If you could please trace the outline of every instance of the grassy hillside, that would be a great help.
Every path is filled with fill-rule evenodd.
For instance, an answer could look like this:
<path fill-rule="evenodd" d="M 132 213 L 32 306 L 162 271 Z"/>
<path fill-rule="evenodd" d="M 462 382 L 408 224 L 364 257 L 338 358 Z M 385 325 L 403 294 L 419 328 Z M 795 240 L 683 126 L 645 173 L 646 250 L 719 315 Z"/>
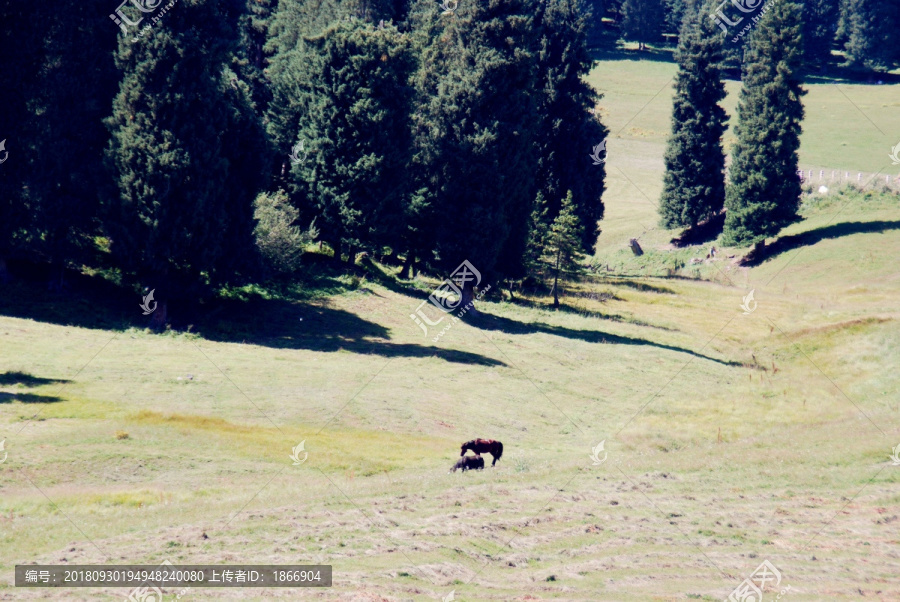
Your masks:
<path fill-rule="evenodd" d="M 0 600 L 46 599 L 45 590 L 12 588 L 12 567 L 24 563 L 326 563 L 335 566 L 331 590 L 192 590 L 185 599 L 441 600 L 454 590 L 456 600 L 722 600 L 765 559 L 779 568 L 793 600 L 897 599 L 899 471 L 888 456 L 900 440 L 899 235 L 898 197 L 854 191 L 806 198 L 803 222 L 791 227 L 759 266 L 741 267 L 723 254 L 692 267 L 690 257 L 704 258 L 709 245 L 674 250 L 655 219 L 670 101 L 671 63 L 621 61 L 600 63 L 591 78 L 605 91 L 604 118 L 611 128 L 607 214 L 595 263 L 611 266 L 567 287 L 562 311 L 552 312 L 545 297 L 480 303 L 481 316 L 455 324 L 436 345 L 408 317 L 437 281 L 421 278 L 408 288 L 377 274 L 331 283 L 340 294 L 294 300 L 254 290 L 207 315 L 197 307 L 197 328 L 158 336 L 138 328 L 140 309 L 106 327 L 85 316 L 102 308 L 74 306 L 23 284 L 0 291 L 0 435 L 9 456 L 0 469 Z M 876 172 L 889 145 L 879 135 L 818 113 L 831 102 L 835 116 L 852 114 L 828 84 L 815 84 L 809 95 L 803 160 Z M 496 469 L 448 475 L 461 443 L 475 437 L 499 438 L 506 450 Z M 880 129 L 900 132 L 896 111 L 879 105 L 897 97 L 897 86 L 846 86 L 859 94 Z M 50 591 L 59 600 L 121 600 L 128 590 L 103 589 Z M 638 234 L 647 254 L 635 259 L 623 244 Z M 739 305 L 752 288 L 759 306 L 747 315 Z M 288 456 L 301 441 L 309 458 L 298 466 Z M 589 456 L 601 440 L 605 447 L 596 466 Z"/>
<path fill-rule="evenodd" d="M 599 260 L 608 261 L 610 252 L 622 250 L 629 238 L 639 238 L 641 245 L 665 246 L 675 233 L 658 230 L 656 208 L 662 189 L 664 149 L 669 133 L 674 79 L 677 69 L 668 53 L 661 52 L 652 60 L 600 60 L 588 79 L 604 96 L 597 109 L 612 133 L 607 144 L 608 191 L 604 198 L 607 208 L 599 244 Z M 858 173 L 873 174 L 891 175 L 894 180 L 900 178 L 900 167 L 892 165 L 889 155 L 891 148 L 900 142 L 899 84 L 866 85 L 837 78 L 829 79 L 814 78 L 807 83 L 808 94 L 802 99 L 806 110 L 799 162 L 805 169 L 813 169 L 817 189 L 819 170 L 825 170 L 828 179 L 833 171 L 851 172 L 851 180 L 855 182 Z M 733 121 L 723 140 L 727 151 L 734 142 L 733 126 L 741 82 L 726 81 L 728 95 L 722 104 Z M 892 190 L 900 190 L 896 183 Z"/>

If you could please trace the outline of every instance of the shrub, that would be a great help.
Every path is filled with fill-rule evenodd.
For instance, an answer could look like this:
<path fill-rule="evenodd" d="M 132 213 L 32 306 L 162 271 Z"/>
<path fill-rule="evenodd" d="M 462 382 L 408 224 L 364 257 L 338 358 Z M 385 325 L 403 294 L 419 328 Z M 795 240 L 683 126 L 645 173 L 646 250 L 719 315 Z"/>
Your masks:
<path fill-rule="evenodd" d="M 306 230 L 295 225 L 299 217 L 299 211 L 289 203 L 287 195 L 284 191 L 280 190 L 274 193 L 261 193 L 254 202 L 254 218 L 257 222 L 253 232 L 256 244 L 263 258 L 269 267 L 278 273 L 289 273 L 298 269 L 305 246 L 311 243 L 319 234 L 314 225 L 315 219 Z"/>

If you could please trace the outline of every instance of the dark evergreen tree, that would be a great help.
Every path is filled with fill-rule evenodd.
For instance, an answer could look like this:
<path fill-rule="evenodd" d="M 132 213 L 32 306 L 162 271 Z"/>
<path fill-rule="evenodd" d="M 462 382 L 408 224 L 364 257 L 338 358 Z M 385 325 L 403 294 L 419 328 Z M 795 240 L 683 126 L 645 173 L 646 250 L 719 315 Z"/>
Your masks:
<path fill-rule="evenodd" d="M 680 41 L 675 57 L 679 65 L 673 102 L 672 129 L 665 155 L 665 170 L 662 197 L 659 207 L 661 225 L 666 228 L 692 227 L 720 212 L 724 204 L 725 188 L 725 157 L 722 145 L 722 136 L 726 129 L 727 115 L 719 103 L 726 97 L 721 71 L 723 34 L 710 18 L 695 8 L 688 12 L 680 34 Z"/>
<path fill-rule="evenodd" d="M 831 59 L 831 53 L 835 38 L 839 11 L 839 0 L 803 0 L 803 24 L 804 58 L 807 69 L 817 69 L 827 64 Z"/>
<path fill-rule="evenodd" d="M 378 26 L 383 21 L 389 25 L 392 19 L 399 20 L 405 16 L 406 0 L 312 0 L 306 1 L 282 1 L 268 20 L 268 41 L 263 51 L 269 56 L 269 66 L 266 72 L 271 83 L 271 100 L 266 119 L 266 127 L 279 159 L 276 166 L 276 174 L 284 178 L 280 184 L 289 187 L 290 183 L 285 177 L 290 167 L 289 155 L 297 140 L 299 124 L 312 109 L 311 84 L 323 67 L 317 49 L 309 47 L 309 41 L 319 36 L 329 27 L 339 21 L 349 21 Z M 307 191 L 293 190 L 292 199 L 305 216 L 311 208 L 305 204 Z"/>
<path fill-rule="evenodd" d="M 664 0 L 665 20 L 665 33 L 680 34 L 685 15 L 688 9 L 690 4 L 692 4 L 691 0 Z"/>
<path fill-rule="evenodd" d="M 539 190 L 529 222 L 529 235 L 524 262 L 527 273 L 532 276 L 542 280 L 545 266 L 543 262 L 544 253 L 550 226 L 553 220 L 549 215 L 549 203 Z"/>
<path fill-rule="evenodd" d="M 309 104 L 312 98 L 310 84 L 322 67 L 316 62 L 320 58 L 313 49 L 309 47 L 306 40 L 318 36 L 329 25 L 343 18 L 347 18 L 341 11 L 338 0 L 323 0 L 319 2 L 279 2 L 276 11 L 269 21 L 268 40 L 264 50 L 270 57 L 267 71 L 272 95 L 266 119 L 266 128 L 277 154 L 276 173 L 281 179 L 280 185 L 289 188 L 292 180 L 287 178 L 291 163 L 289 157 L 297 140 L 299 125 L 311 108 Z M 305 192 L 293 191 L 292 199 L 298 206 L 302 217 L 313 217 Z"/>
<path fill-rule="evenodd" d="M 98 227 L 98 192 L 106 183 L 104 171 L 99 168 L 108 136 L 101 119 L 109 114 L 116 78 L 112 57 L 117 28 L 96 28 L 96 11 L 81 4 L 54 6 L 16 1 L 3 3 L 0 13 L 3 23 L 4 60 L 0 69 L 3 109 L 0 113 L 0 140 L 5 139 L 11 161 L 0 172 L 0 272 L 4 271 L 2 258 L 15 249 L 32 260 L 48 261 L 55 267 L 51 284 L 55 289 L 61 287 L 63 270 L 67 262 L 85 261 L 93 244 L 92 236 Z"/>
<path fill-rule="evenodd" d="M 256 191 L 251 183 L 259 165 L 242 163 L 240 145 L 258 146 L 243 137 L 247 131 L 237 113 L 247 114 L 248 107 L 236 108 L 225 94 L 230 76 L 223 73 L 234 44 L 235 32 L 213 0 L 183 1 L 136 42 L 130 36 L 120 38 L 116 61 L 123 74 L 111 117 L 106 121 L 112 135 L 107 156 L 118 190 L 108 201 L 108 224 L 113 255 L 127 274 L 133 274 L 138 282 L 155 291 L 159 307 L 153 318 L 156 325 L 165 324 L 168 300 L 186 298 L 230 276 L 226 270 L 238 262 L 234 257 L 249 253 L 247 242 L 252 243 L 252 220 L 247 220 Z M 237 204 L 246 204 L 246 209 L 236 209 Z"/>
<path fill-rule="evenodd" d="M 639 43 L 639 49 L 643 50 L 647 44 L 659 42 L 665 20 L 665 14 L 663 0 L 624 0 L 621 10 L 622 14 L 621 34 L 624 39 L 630 41 L 635 41 Z"/>
<path fill-rule="evenodd" d="M 580 252 L 582 233 L 582 226 L 575 210 L 575 203 L 571 191 L 568 191 L 566 196 L 562 201 L 560 211 L 550 226 L 545 236 L 543 248 L 544 259 L 549 265 L 553 278 L 552 292 L 554 308 L 559 308 L 559 284 L 560 276 L 573 275 L 579 271 Z"/>
<path fill-rule="evenodd" d="M 537 185 L 544 198 L 554 200 L 548 207 L 548 219 L 552 220 L 558 213 L 566 191 L 572 191 L 576 204 L 575 210 L 583 225 L 582 251 L 592 253 L 597 240 L 598 222 L 602 219 L 604 207 L 601 198 L 604 190 L 605 164 L 596 165 L 590 158 L 590 150 L 604 141 L 609 133 L 593 112 L 601 96 L 585 81 L 593 63 L 587 48 L 584 6 L 580 0 L 549 0 L 538 5 L 535 17 L 539 35 L 537 56 L 538 78 L 540 84 L 538 113 L 540 119 L 537 137 L 538 149 Z"/>
<path fill-rule="evenodd" d="M 536 193 L 534 167 L 536 163 L 537 99 L 533 93 L 537 71 L 533 52 L 538 38 L 533 24 L 533 6 L 522 0 L 496 1 L 460 6 L 453 18 L 445 18 L 425 47 L 416 83 L 418 89 L 433 91 L 427 102 L 416 107 L 417 152 L 416 161 L 423 174 L 420 187 L 429 190 L 440 219 L 432 248 L 436 268 L 446 274 L 468 259 L 487 279 L 520 272 L 527 236 L 527 223 Z M 463 306 L 471 300 L 472 289 L 468 286 L 464 291 Z"/>
<path fill-rule="evenodd" d="M 309 111 L 301 121 L 299 137 L 308 150 L 308 159 L 296 167 L 297 178 L 306 188 L 320 218 L 317 223 L 322 239 L 330 243 L 338 259 L 344 249 L 348 249 L 348 261 L 353 262 L 356 250 L 387 244 L 398 237 L 402 228 L 404 204 L 408 196 L 407 174 L 411 142 L 409 116 L 411 99 L 409 81 L 413 68 L 408 39 L 391 25 L 381 27 L 345 21 L 328 28 L 319 36 L 307 40 L 318 56 L 316 63 L 321 69 L 310 83 Z"/>
<path fill-rule="evenodd" d="M 804 111 L 801 98 L 804 93 L 800 76 L 802 57 L 801 6 L 785 0 L 776 4 L 758 23 L 747 53 L 744 78 L 738 109 L 737 140 L 733 149 L 729 184 L 726 190 L 726 217 L 723 244 L 740 246 L 752 244 L 763 245 L 767 237 L 774 236 L 785 226 L 798 220 L 801 187 L 797 172 L 801 127 Z"/>
<path fill-rule="evenodd" d="M 851 68 L 860 70 L 889 71 L 900 62 L 900 51 L 896 42 L 897 33 L 900 28 L 900 5 L 896 2 L 883 2 L 879 0 L 842 0 L 839 36 L 845 40 L 844 47 L 846 61 Z"/>
<path fill-rule="evenodd" d="M 34 22 L 40 22 L 39 5 L 25 0 L 10 0 L 0 4 L 0 44 L 3 50 L 0 54 L 0 162 L 0 224 L 0 284 L 8 278 L 7 261 L 23 252 L 25 237 L 32 222 L 28 191 L 37 158 L 35 126 L 27 103 L 39 88 L 38 76 L 43 59 L 43 30 L 34 26 Z"/>
<path fill-rule="evenodd" d="M 246 5 L 238 17 L 238 28 L 239 36 L 238 45 L 232 61 L 233 69 L 237 74 L 233 88 L 239 79 L 246 82 L 250 89 L 252 101 L 258 115 L 265 115 L 272 97 L 269 81 L 265 73 L 269 58 L 266 48 L 269 25 L 278 0 L 245 0 Z"/>
<path fill-rule="evenodd" d="M 29 99 L 30 119 L 35 123 L 33 144 L 41 150 L 35 161 L 29 188 L 33 221 L 29 238 L 29 248 L 33 256 L 49 261 L 54 267 L 51 285 L 54 289 L 62 288 L 64 269 L 67 263 L 82 264 L 90 259 L 94 248 L 94 237 L 99 231 L 100 194 L 109 186 L 108 174 L 100 168 L 109 136 L 102 119 L 110 113 L 118 77 L 113 60 L 117 29 L 111 26 L 97 29 L 95 8 L 79 3 L 51 7 L 40 21 L 45 30 L 39 75 L 40 86 Z"/>

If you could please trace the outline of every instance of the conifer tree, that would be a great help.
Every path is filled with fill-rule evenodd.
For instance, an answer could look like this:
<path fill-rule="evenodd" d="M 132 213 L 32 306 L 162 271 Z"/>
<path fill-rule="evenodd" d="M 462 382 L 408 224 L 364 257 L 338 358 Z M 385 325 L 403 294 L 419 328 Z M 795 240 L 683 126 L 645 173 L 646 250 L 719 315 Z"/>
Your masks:
<path fill-rule="evenodd" d="M 883 71 L 888 71 L 900 62 L 900 48 L 896 42 L 896 38 L 900 25 L 900 5 L 896 2 L 885 2 L 878 0 L 844 0 L 841 9 L 840 25 L 838 34 L 846 40 L 844 44 L 845 56 L 848 64 L 852 69 Z"/>
<path fill-rule="evenodd" d="M 288 172 L 291 166 L 290 155 L 297 142 L 300 123 L 310 111 L 312 102 L 311 83 L 322 68 L 319 55 L 307 42 L 307 38 L 315 38 L 331 24 L 347 17 L 341 10 L 339 0 L 324 0 L 320 2 L 279 2 L 276 10 L 268 22 L 268 40 L 264 49 L 270 57 L 267 71 L 272 96 L 266 117 L 266 128 L 278 159 L 275 169 L 275 175 L 280 178 L 280 185 L 286 188 L 295 188 Z M 308 202 L 308 191 L 292 191 L 292 200 L 301 212 L 301 216 L 312 218 L 312 209 Z"/>
<path fill-rule="evenodd" d="M 594 62 L 587 48 L 585 4 L 580 0 L 548 0 L 537 5 L 535 21 L 539 33 L 537 59 L 540 103 L 537 110 L 539 115 L 537 185 L 544 199 L 554 200 L 548 207 L 547 219 L 552 220 L 559 212 L 561 200 L 570 189 L 576 202 L 576 212 L 583 225 L 582 250 L 592 253 L 597 240 L 597 223 L 602 219 L 604 207 L 601 198 L 604 190 L 605 164 L 596 165 L 590 158 L 590 149 L 604 141 L 608 132 L 593 112 L 600 96 L 585 80 Z"/>
<path fill-rule="evenodd" d="M 839 15 L 839 2 L 835 0 L 805 0 L 803 4 L 803 23 L 804 61 L 807 69 L 819 68 L 827 64 L 831 59 L 831 52 L 835 37 L 834 27 Z"/>
<path fill-rule="evenodd" d="M 726 190 L 726 217 L 723 244 L 741 246 L 756 244 L 758 249 L 765 243 L 765 239 L 776 234 L 785 226 L 798 220 L 801 186 L 797 176 L 798 156 L 804 111 L 801 98 L 804 93 L 800 76 L 802 47 L 800 5 L 785 0 L 778 3 L 760 19 L 751 40 L 746 59 L 745 71 L 738 109 L 738 123 L 735 129 L 737 140 L 733 149 L 729 184 Z"/>
<path fill-rule="evenodd" d="M 242 146 L 259 146 L 246 138 L 240 114 L 247 115 L 247 107 L 236 108 L 224 93 L 230 87 L 223 72 L 234 44 L 234 31 L 213 0 L 182 1 L 138 41 L 121 36 L 115 62 L 124 73 L 107 123 L 112 137 L 106 154 L 118 190 L 108 201 L 107 220 L 112 252 L 119 265 L 145 287 L 155 290 L 159 306 L 152 319 L 157 326 L 165 324 L 169 300 L 191 297 L 218 280 L 235 276 L 222 267 L 234 263 L 236 255 L 248 253 L 247 245 L 252 243 L 252 202 L 255 195 L 254 174 L 259 168 L 241 161 Z"/>
<path fill-rule="evenodd" d="M 446 275 L 467 259 L 489 280 L 520 271 L 527 238 L 527 225 L 535 197 L 536 133 L 540 121 L 534 89 L 537 71 L 534 54 L 537 38 L 532 16 L 533 6 L 524 0 L 460 5 L 455 15 L 442 19 L 434 2 L 420 12 L 432 11 L 438 21 L 422 51 L 422 68 L 416 73 L 416 89 L 426 91 L 415 110 L 417 190 L 427 188 L 439 220 L 430 251 L 435 269 Z M 463 288 L 463 306 L 472 301 L 473 289 Z"/>
<path fill-rule="evenodd" d="M 308 147 L 308 159 L 294 169 L 299 183 L 308 189 L 310 202 L 316 207 L 322 239 L 331 245 L 338 259 L 344 249 L 348 249 L 348 261 L 353 262 L 356 251 L 363 247 L 371 250 L 375 244 L 384 244 L 397 237 L 402 224 L 403 205 L 408 195 L 407 176 L 411 139 L 409 122 L 410 98 L 408 82 L 413 66 L 407 38 L 391 25 L 382 28 L 357 21 L 339 22 L 308 42 L 317 55 L 321 71 L 310 81 L 308 112 L 301 121 L 298 139 Z"/>
<path fill-rule="evenodd" d="M 724 204 L 725 188 L 725 157 L 722 145 L 722 136 L 726 128 L 727 115 L 719 103 L 726 95 L 721 72 L 722 50 L 722 34 L 713 21 L 696 9 L 690 9 L 686 16 L 675 57 L 679 65 L 673 102 L 672 131 L 665 154 L 665 171 L 661 201 L 659 207 L 661 225 L 667 229 L 692 227 L 720 212 Z"/>
<path fill-rule="evenodd" d="M 576 213 L 572 192 L 568 191 L 566 196 L 562 201 L 559 213 L 550 226 L 546 234 L 543 251 L 545 260 L 549 265 L 553 275 L 554 280 L 551 291 L 553 295 L 553 304 L 555 308 L 559 308 L 559 283 L 560 275 L 575 274 L 578 270 L 578 262 L 581 258 L 580 247 L 581 249 L 582 225 Z"/>
<path fill-rule="evenodd" d="M 233 69 L 243 81 L 248 82 L 254 107 L 258 115 L 264 116 L 272 97 L 268 79 L 265 73 L 269 58 L 266 48 L 269 24 L 278 0 L 245 0 L 246 5 L 238 18 L 238 28 L 239 36 L 238 45 L 232 61 Z"/>
<path fill-rule="evenodd" d="M 31 222 L 27 190 L 33 172 L 31 160 L 35 155 L 28 141 L 34 139 L 34 123 L 30 116 L 28 101 L 39 87 L 38 77 L 43 54 L 43 31 L 29 25 L 41 16 L 37 10 L 41 5 L 23 0 L 11 0 L 0 4 L 0 43 L 5 50 L 0 56 L 0 93 L 3 97 L 0 112 L 0 162 L 0 224 L 0 285 L 9 278 L 6 262 L 24 251 L 24 240 Z"/>
<path fill-rule="evenodd" d="M 58 6 L 42 8 L 44 15 L 39 21 L 46 30 L 40 55 L 39 84 L 29 98 L 30 114 L 28 118 L 33 124 L 31 143 L 41 151 L 32 163 L 33 170 L 28 187 L 33 221 L 29 232 L 28 245 L 31 256 L 49 262 L 53 268 L 50 285 L 56 291 L 64 285 L 64 269 L 69 262 L 78 265 L 91 259 L 100 210 L 99 197 L 109 186 L 108 174 L 100 166 L 110 136 L 102 121 L 109 113 L 116 90 L 118 76 L 113 59 L 117 30 L 114 26 L 96 28 L 96 10 L 82 3 L 70 3 Z"/>
<path fill-rule="evenodd" d="M 550 225 L 554 219 L 549 217 L 549 205 L 542 192 L 539 190 L 529 222 L 529 234 L 524 263 L 526 270 L 529 275 L 540 279 L 544 270 L 543 257 Z"/>
<path fill-rule="evenodd" d="M 623 15 L 622 22 L 622 37 L 626 40 L 639 42 L 639 50 L 644 50 L 647 43 L 654 43 L 659 40 L 665 20 L 665 14 L 663 0 L 624 0 L 621 10 Z"/>

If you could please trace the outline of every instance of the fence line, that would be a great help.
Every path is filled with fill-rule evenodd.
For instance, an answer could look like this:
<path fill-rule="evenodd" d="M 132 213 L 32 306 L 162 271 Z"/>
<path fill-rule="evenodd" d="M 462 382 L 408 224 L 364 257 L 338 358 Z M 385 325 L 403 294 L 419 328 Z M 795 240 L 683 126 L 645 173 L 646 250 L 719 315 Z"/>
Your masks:
<path fill-rule="evenodd" d="M 861 172 L 854 170 L 822 169 L 801 169 L 797 171 L 802 183 L 807 184 L 819 183 L 823 184 L 856 184 L 860 186 L 876 186 L 883 185 L 900 188 L 900 175 L 876 174 L 869 172 Z"/>

